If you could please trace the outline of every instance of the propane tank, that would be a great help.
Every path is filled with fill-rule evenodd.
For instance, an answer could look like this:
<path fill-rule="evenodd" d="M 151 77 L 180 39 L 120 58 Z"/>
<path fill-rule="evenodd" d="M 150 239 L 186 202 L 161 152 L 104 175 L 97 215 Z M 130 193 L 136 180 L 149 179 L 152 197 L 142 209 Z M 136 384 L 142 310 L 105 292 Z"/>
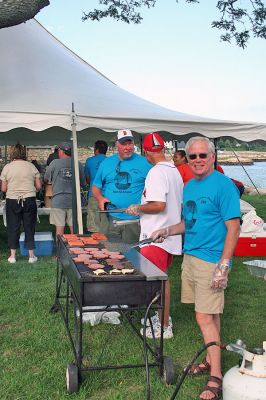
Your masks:
<path fill-rule="evenodd" d="M 242 355 L 242 361 L 240 366 L 235 366 L 226 373 L 223 379 L 223 400 L 266 400 L 266 341 L 263 342 L 263 348 L 254 348 L 251 352 L 246 350 L 246 347 L 242 341 L 238 340 L 235 344 L 231 344 L 225 347 L 227 350 L 236 352 Z"/>

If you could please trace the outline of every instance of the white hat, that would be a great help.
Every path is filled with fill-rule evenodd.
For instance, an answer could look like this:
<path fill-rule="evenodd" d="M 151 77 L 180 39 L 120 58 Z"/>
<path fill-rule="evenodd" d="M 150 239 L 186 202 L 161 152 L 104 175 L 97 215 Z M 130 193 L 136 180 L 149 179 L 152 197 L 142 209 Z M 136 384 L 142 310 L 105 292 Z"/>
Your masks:
<path fill-rule="evenodd" d="M 131 140 L 134 141 L 134 138 L 131 131 L 127 129 L 122 129 L 124 130 L 119 130 L 117 136 L 117 141 L 118 139 L 119 143 L 122 143 L 127 140 Z"/>

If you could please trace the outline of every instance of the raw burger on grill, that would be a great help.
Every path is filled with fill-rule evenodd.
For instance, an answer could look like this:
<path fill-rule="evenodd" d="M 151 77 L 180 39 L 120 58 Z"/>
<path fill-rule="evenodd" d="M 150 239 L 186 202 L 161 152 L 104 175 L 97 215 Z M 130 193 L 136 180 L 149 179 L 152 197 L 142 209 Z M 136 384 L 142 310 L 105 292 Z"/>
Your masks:
<path fill-rule="evenodd" d="M 124 259 L 126 257 L 124 255 L 120 254 L 114 254 L 111 256 L 109 256 L 111 259 L 120 260 Z"/>
<path fill-rule="evenodd" d="M 91 237 L 95 240 L 107 240 L 107 237 L 103 234 L 99 232 L 96 232 L 92 234 Z"/>
<path fill-rule="evenodd" d="M 98 263 L 91 263 L 93 264 L 89 264 L 88 267 L 91 269 L 95 270 L 102 269 L 103 265 L 102 265 Z"/>

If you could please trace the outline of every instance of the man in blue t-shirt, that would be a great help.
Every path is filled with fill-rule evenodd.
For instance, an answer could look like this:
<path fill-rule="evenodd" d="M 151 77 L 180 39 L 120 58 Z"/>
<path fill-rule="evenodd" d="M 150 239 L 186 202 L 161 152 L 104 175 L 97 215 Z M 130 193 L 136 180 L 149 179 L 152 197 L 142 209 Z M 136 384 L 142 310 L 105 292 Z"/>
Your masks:
<path fill-rule="evenodd" d="M 106 208 L 111 210 L 108 214 L 109 224 L 108 228 L 105 233 L 111 236 L 119 237 L 124 242 L 129 243 L 133 243 L 139 240 L 139 232 L 140 230 L 138 222 L 134 223 L 115 226 L 113 221 L 132 220 L 138 218 L 124 213 L 119 213 L 111 212 L 112 208 L 126 208 L 131 204 L 139 204 L 144 187 L 145 177 L 152 166 L 144 157 L 134 153 L 134 139 L 131 131 L 126 129 L 118 131 L 116 144 L 117 154 L 107 158 L 101 163 L 93 183 L 92 190 L 93 195 L 98 202 L 99 207 L 102 211 Z"/>
<path fill-rule="evenodd" d="M 224 290 L 227 284 L 230 263 L 238 238 L 240 230 L 240 201 L 237 189 L 230 179 L 214 169 L 215 151 L 213 143 L 206 138 L 200 137 L 194 137 L 189 140 L 186 146 L 186 153 L 194 178 L 190 180 L 184 188 L 183 205 L 183 219 L 181 223 L 152 233 L 154 240 L 160 242 L 170 235 L 185 233 L 184 248 L 184 257 L 182 267 L 182 283 L 181 302 L 186 303 L 194 303 L 196 320 L 202 334 L 205 344 L 213 341 L 220 344 L 220 315 L 223 311 L 224 305 Z M 199 397 L 203 399 L 211 399 L 220 398 L 222 391 L 222 380 L 220 346 L 212 346 L 207 349 L 207 356 L 201 363 L 192 365 L 189 372 L 192 375 L 198 375 L 206 372 L 210 374 L 207 385 Z"/>
<path fill-rule="evenodd" d="M 86 220 L 87 227 L 87 231 L 92 232 L 100 232 L 104 230 L 107 223 L 107 217 L 103 214 L 101 215 L 97 212 L 99 209 L 97 200 L 93 197 L 92 192 L 92 185 L 97 172 L 101 163 L 105 160 L 108 147 L 107 143 L 102 140 L 97 140 L 94 145 L 94 156 L 88 158 L 85 164 L 84 173 L 87 183 L 89 186 L 88 198 L 87 215 L 87 222 Z"/>

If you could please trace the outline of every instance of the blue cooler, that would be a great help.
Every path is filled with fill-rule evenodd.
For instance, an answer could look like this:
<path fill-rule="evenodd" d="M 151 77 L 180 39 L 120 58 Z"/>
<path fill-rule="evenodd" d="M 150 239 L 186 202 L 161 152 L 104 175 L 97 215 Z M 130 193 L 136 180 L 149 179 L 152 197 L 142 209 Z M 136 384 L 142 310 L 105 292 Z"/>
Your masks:
<path fill-rule="evenodd" d="M 53 247 L 53 239 L 52 232 L 36 232 L 34 237 L 35 245 L 34 254 L 37 256 L 50 256 L 52 255 Z M 20 236 L 19 245 L 20 243 L 20 252 L 22 256 L 28 256 L 28 250 L 24 248 L 25 234 L 23 231 Z"/>

